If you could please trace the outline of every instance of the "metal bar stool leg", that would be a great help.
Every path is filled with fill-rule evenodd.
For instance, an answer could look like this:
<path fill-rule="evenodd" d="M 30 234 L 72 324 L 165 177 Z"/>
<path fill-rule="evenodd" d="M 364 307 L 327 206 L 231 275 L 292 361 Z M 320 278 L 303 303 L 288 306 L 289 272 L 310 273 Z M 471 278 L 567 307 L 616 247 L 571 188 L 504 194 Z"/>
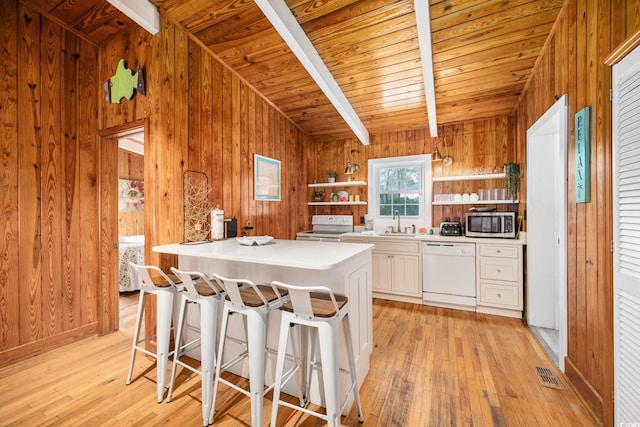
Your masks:
<path fill-rule="evenodd" d="M 350 373 L 352 385 L 357 411 L 358 416 L 358 420 L 360 423 L 364 422 L 364 419 L 360 400 L 359 389 L 355 367 L 355 361 L 352 342 L 351 332 L 349 322 L 349 317 L 347 313 L 342 320 L 345 338 L 348 352 L 349 366 Z"/>
<path fill-rule="evenodd" d="M 262 425 L 264 387 L 265 365 L 266 327 L 266 315 L 256 310 L 246 312 L 248 327 L 251 332 L 247 337 L 247 342 L 249 354 L 249 368 L 250 382 L 251 404 L 251 412 L 252 426 L 258 426 Z"/>
<path fill-rule="evenodd" d="M 138 344 L 141 326 L 144 310 L 145 300 L 146 294 L 142 288 L 139 292 L 139 301 L 137 313 L 136 324 L 133 339 L 132 352 L 129 370 L 128 376 L 126 381 L 126 385 L 131 384 L 136 354 L 136 348 Z"/>
<path fill-rule="evenodd" d="M 209 424 L 213 424 L 218 391 L 221 372 L 221 367 L 223 363 L 223 356 L 228 323 L 230 313 L 228 309 L 224 308 L 220 332 L 217 361 L 214 378 L 213 394 L 209 417 Z"/>
<path fill-rule="evenodd" d="M 184 327 L 185 315 L 186 308 L 187 302 L 186 298 L 181 297 L 180 307 L 178 317 L 178 319 L 175 336 L 175 345 L 174 356 L 170 381 L 170 385 L 167 398 L 167 402 L 171 402 L 175 380 L 177 367 L 177 362 L 183 354 L 182 347 L 182 343 L 183 341 L 182 336 Z"/>
<path fill-rule="evenodd" d="M 173 300 L 174 292 L 160 292 L 156 294 L 157 302 L 157 334 L 156 338 L 157 348 L 157 402 L 161 403 L 163 399 L 169 354 L 169 349 L 171 322 L 172 318 L 168 314 L 172 312 Z"/>
<path fill-rule="evenodd" d="M 289 324 L 289 314 L 282 311 L 282 316 L 280 324 L 279 342 L 276 362 L 275 379 L 273 395 L 273 400 L 271 416 L 271 426 L 277 426 L 277 416 L 282 383 L 282 378 L 284 370 L 284 365 L 286 349 L 290 327 Z"/>
<path fill-rule="evenodd" d="M 203 426 L 208 425 L 209 416 L 211 408 L 213 380 L 214 376 L 216 360 L 215 354 L 216 350 L 216 330 L 215 326 L 217 323 L 218 303 L 217 299 L 200 303 L 201 339 L 200 340 L 201 350 L 202 395 L 202 408 Z M 213 328 L 213 332 L 209 333 L 209 328 Z M 202 325 L 208 325 L 206 328 Z"/>
<path fill-rule="evenodd" d="M 321 343 L 320 348 L 323 380 L 327 420 L 329 427 L 340 427 L 340 403 L 338 381 L 338 370 L 339 372 L 337 341 L 336 332 L 332 324 L 325 322 L 318 322 L 317 328 L 318 330 L 318 337 Z"/>
<path fill-rule="evenodd" d="M 302 354 L 299 354 L 303 348 L 301 343 L 299 344 L 296 339 L 296 332 L 293 324 L 288 324 L 289 326 L 288 330 L 291 337 L 293 358 L 292 376 L 295 370 L 298 370 L 297 381 L 299 403 L 302 408 L 306 402 L 306 390 L 303 389 L 304 371 L 303 367 L 306 362 L 306 359 L 303 360 Z M 302 336 L 302 327 L 298 329 Z"/>

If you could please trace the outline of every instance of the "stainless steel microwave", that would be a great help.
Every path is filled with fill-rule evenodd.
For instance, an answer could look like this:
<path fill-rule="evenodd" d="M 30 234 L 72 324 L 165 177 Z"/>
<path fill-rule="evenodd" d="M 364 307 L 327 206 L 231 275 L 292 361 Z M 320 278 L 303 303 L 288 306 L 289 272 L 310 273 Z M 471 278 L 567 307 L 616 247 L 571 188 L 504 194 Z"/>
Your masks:
<path fill-rule="evenodd" d="M 515 238 L 516 234 L 516 218 L 514 212 L 475 212 L 473 213 L 468 213 L 466 217 L 466 236 L 471 237 Z"/>

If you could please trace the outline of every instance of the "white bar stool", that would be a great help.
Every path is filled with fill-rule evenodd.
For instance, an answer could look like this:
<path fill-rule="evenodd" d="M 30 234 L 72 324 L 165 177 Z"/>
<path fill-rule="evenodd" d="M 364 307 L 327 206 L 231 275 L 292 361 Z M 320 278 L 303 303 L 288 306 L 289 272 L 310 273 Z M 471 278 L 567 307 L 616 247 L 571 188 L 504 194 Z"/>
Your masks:
<path fill-rule="evenodd" d="M 176 340 L 170 385 L 166 402 L 171 402 L 174 387 L 177 367 L 179 365 L 201 376 L 202 398 L 202 420 L 204 426 L 209 425 L 209 416 L 211 408 L 213 379 L 215 370 L 216 339 L 219 307 L 225 292 L 207 278 L 203 273 L 182 271 L 172 267 L 171 271 L 182 281 L 184 288 L 180 294 L 181 299 L 176 332 Z M 185 324 L 185 314 L 187 303 L 193 303 L 198 304 L 200 319 L 200 326 L 199 337 L 187 343 L 183 343 L 183 336 Z M 198 341 L 200 346 L 201 365 L 199 370 L 180 360 L 181 356 L 191 349 L 195 348 Z"/>
<path fill-rule="evenodd" d="M 218 354 L 214 384 L 213 398 L 209 422 L 213 424 L 219 382 L 223 383 L 243 394 L 251 398 L 251 413 L 252 427 L 262 426 L 263 403 L 264 395 L 270 391 L 273 385 L 265 389 L 264 384 L 267 325 L 267 314 L 276 309 L 280 308 L 286 297 L 286 291 L 282 290 L 280 298 L 274 293 L 271 286 L 265 285 L 257 285 L 247 279 L 232 279 L 213 274 L 214 277 L 226 291 L 218 349 Z M 223 357 L 229 316 L 235 312 L 243 316 L 245 335 L 245 340 L 242 344 L 246 349 L 224 364 Z M 245 358 L 249 359 L 249 379 L 250 387 L 249 391 L 221 377 L 221 373 Z"/>
<path fill-rule="evenodd" d="M 140 351 L 156 359 L 157 371 L 157 402 L 162 403 L 166 378 L 166 372 L 169 358 L 173 352 L 169 352 L 169 348 L 174 296 L 177 291 L 176 284 L 181 282 L 175 276 L 166 274 L 156 266 L 143 266 L 131 263 L 132 274 L 137 274 L 141 284 L 139 293 L 140 295 L 135 330 L 133 338 L 132 353 L 129 371 L 126 384 L 130 384 L 132 380 L 136 351 Z M 147 293 L 156 295 L 156 333 L 152 335 L 147 332 L 145 338 L 139 338 Z M 155 337 L 156 339 L 156 354 L 139 345 Z"/>
<path fill-rule="evenodd" d="M 353 392 L 357 409 L 359 422 L 364 422 L 360 401 L 348 315 L 348 297 L 340 295 L 335 295 L 330 288 L 322 286 L 294 286 L 275 281 L 271 283 L 274 291 L 280 297 L 280 289 L 288 290 L 290 302 L 283 302 L 276 367 L 271 423 L 275 427 L 277 420 L 278 406 L 282 405 L 320 418 L 326 421 L 330 427 L 340 427 L 340 414 L 345 409 L 349 396 Z M 280 400 L 281 387 L 289 381 L 299 367 L 295 367 L 283 376 L 284 362 L 289 331 L 295 324 L 303 326 L 317 328 L 320 351 L 326 415 Z M 342 403 L 339 396 L 338 323 L 342 323 L 348 356 L 351 384 Z M 305 396 L 309 395 L 307 374 L 308 370 L 305 362 L 304 371 L 300 373 L 305 383 Z M 309 355 L 303 354 L 303 359 L 307 359 Z M 294 353 L 294 364 L 296 358 Z M 312 352 L 314 347 L 312 342 Z"/>

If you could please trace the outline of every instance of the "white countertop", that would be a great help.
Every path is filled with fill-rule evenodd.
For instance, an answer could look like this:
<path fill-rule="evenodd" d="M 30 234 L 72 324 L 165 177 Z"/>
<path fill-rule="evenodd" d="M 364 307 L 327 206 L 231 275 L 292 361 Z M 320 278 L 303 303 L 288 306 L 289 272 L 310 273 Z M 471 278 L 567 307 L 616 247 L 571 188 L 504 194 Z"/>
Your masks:
<path fill-rule="evenodd" d="M 417 234 L 414 236 L 404 236 L 401 234 L 387 234 L 383 233 L 377 234 L 363 234 L 359 232 L 345 233 L 343 236 L 349 237 L 370 238 L 397 239 L 416 241 L 417 240 L 424 241 L 443 242 L 466 243 L 489 243 L 496 244 L 519 245 L 526 245 L 526 232 L 521 232 L 518 239 L 492 238 L 475 237 L 455 236 L 441 236 L 437 234 L 430 235 L 428 234 Z"/>
<path fill-rule="evenodd" d="M 249 263 L 318 270 L 326 270 L 334 268 L 340 264 L 360 254 L 373 249 L 374 245 L 370 244 L 343 244 L 339 242 L 327 242 L 288 240 L 274 240 L 268 244 L 257 246 L 250 246 L 242 245 L 234 239 L 229 239 L 200 244 L 183 244 L 175 243 L 152 247 L 153 252 Z"/>

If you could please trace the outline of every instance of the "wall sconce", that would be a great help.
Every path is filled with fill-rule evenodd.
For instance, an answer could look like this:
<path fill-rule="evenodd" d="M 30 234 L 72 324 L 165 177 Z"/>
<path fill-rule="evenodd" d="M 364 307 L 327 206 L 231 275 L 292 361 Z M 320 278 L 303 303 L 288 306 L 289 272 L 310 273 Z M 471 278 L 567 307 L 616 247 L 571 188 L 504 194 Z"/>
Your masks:
<path fill-rule="evenodd" d="M 443 142 L 445 146 L 445 156 L 443 159 L 443 165 L 446 167 L 451 165 L 452 163 L 453 165 L 453 160 L 451 156 L 450 158 L 448 151 L 448 147 L 446 143 L 446 136 L 443 137 Z"/>
<path fill-rule="evenodd" d="M 358 172 L 359 170 L 359 165 L 354 163 L 352 166 L 351 159 L 351 153 L 357 152 L 357 150 L 351 150 L 348 152 L 348 156 L 344 173 L 347 175 L 351 175 Z"/>
<path fill-rule="evenodd" d="M 434 152 L 432 156 L 432 161 L 440 161 L 442 160 L 442 156 L 438 149 L 438 144 L 436 143 L 435 145 Z"/>

